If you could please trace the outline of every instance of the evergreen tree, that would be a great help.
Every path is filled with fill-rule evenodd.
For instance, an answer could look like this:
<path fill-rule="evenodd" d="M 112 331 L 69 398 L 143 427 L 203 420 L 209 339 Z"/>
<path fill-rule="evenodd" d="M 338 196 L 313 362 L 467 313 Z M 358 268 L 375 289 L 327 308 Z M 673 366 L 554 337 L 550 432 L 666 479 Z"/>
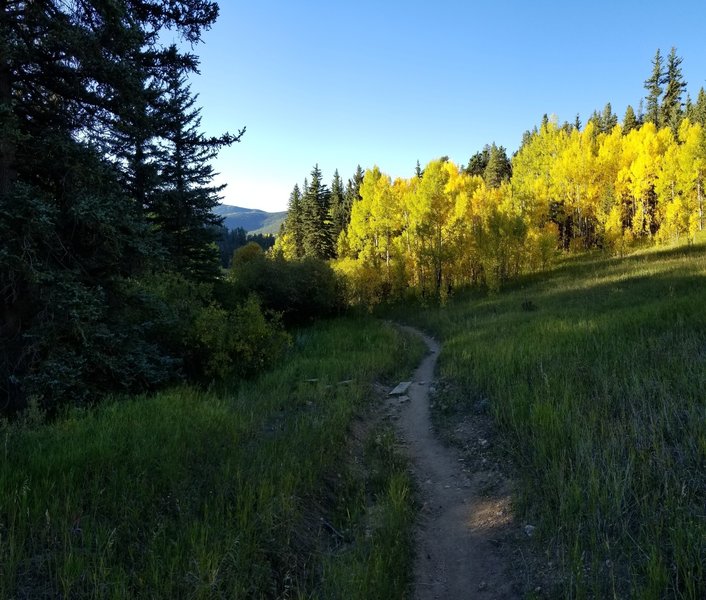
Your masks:
<path fill-rule="evenodd" d="M 210 161 L 216 156 L 219 149 L 240 140 L 244 130 L 235 135 L 226 133 L 218 137 L 206 138 L 200 130 L 200 108 L 195 106 L 197 97 L 191 93 L 183 68 L 172 62 L 167 71 L 166 94 L 160 108 L 162 145 L 161 152 L 160 188 L 150 206 L 149 215 L 159 233 L 161 242 L 173 269 L 196 281 L 210 281 L 215 279 L 220 272 L 218 255 L 215 244 L 220 235 L 217 226 L 221 225 L 223 219 L 212 212 L 220 200 L 219 193 L 225 186 L 213 186 L 214 173 Z M 172 47 L 171 52 L 176 56 L 177 48 Z"/>
<path fill-rule="evenodd" d="M 511 164 L 506 154 L 506 149 L 502 146 L 498 146 L 494 143 L 490 145 L 488 152 L 488 160 L 483 176 L 487 186 L 492 188 L 496 188 L 500 187 L 501 183 L 510 179 L 512 171 Z"/>
<path fill-rule="evenodd" d="M 356 170 L 352 177 L 347 180 L 346 188 L 344 194 L 344 208 L 345 228 L 347 229 L 351 219 L 351 212 L 354 204 L 361 199 L 360 188 L 364 178 L 364 172 L 358 164 Z"/>
<path fill-rule="evenodd" d="M 631 105 L 628 105 L 626 109 L 625 114 L 623 119 L 622 130 L 625 135 L 631 131 L 639 126 L 639 124 L 633 108 Z"/>
<path fill-rule="evenodd" d="M 469 160 L 467 167 L 465 168 L 465 172 L 471 175 L 479 176 L 483 177 L 487 168 L 490 157 L 490 145 L 485 145 L 482 151 L 475 153 Z"/>
<path fill-rule="evenodd" d="M 681 67 L 682 59 L 676 55 L 676 48 L 672 47 L 668 56 L 666 73 L 664 79 L 665 86 L 661 109 L 661 123 L 665 126 L 670 126 L 675 133 L 677 131 L 683 115 L 683 111 L 682 96 L 687 85 L 683 78 Z"/>
<path fill-rule="evenodd" d="M 609 101 L 605 106 L 603 112 L 601 116 L 601 123 L 600 131 L 604 133 L 610 133 L 613 129 L 618 123 L 618 117 L 613 113 L 611 104 Z"/>
<path fill-rule="evenodd" d="M 298 259 L 304 257 L 304 250 L 303 241 L 304 237 L 303 230 L 302 197 L 298 184 L 295 185 L 289 197 L 287 217 L 283 225 L 284 231 L 291 235 L 293 243 L 293 256 Z M 305 181 L 305 188 L 308 186 Z"/>
<path fill-rule="evenodd" d="M 692 122 L 701 124 L 702 127 L 706 127 L 706 92 L 703 87 L 700 89 L 695 103 L 693 103 L 688 114 L 687 115 Z"/>
<path fill-rule="evenodd" d="M 154 131 L 153 108 L 167 56 L 160 45 L 160 31 L 170 27 L 189 43 L 198 43 L 201 31 L 211 25 L 219 12 L 216 4 L 205 0 L 85 2 L 46 0 L 39 2 L 5 2 L 0 13 L 0 237 L 4 241 L 0 258 L 0 407 L 21 408 L 30 394 L 49 407 L 64 399 L 93 398 L 107 389 L 133 389 L 155 384 L 170 376 L 174 366 L 147 337 L 147 324 L 132 314 L 137 299 L 129 292 L 144 263 L 155 259 L 158 253 L 141 214 L 141 203 L 154 185 L 154 172 L 140 152 L 146 153 Z M 192 59 L 178 54 L 175 58 L 187 65 Z"/>
<path fill-rule="evenodd" d="M 345 193 L 342 180 L 336 168 L 331 185 L 330 213 L 330 217 L 332 224 L 332 236 L 335 241 L 341 232 L 347 227 L 347 213 L 345 203 Z"/>
<path fill-rule="evenodd" d="M 329 190 L 322 180 L 322 174 L 317 164 L 311 171 L 311 181 L 303 194 L 301 203 L 302 209 L 303 248 L 305 256 L 313 257 L 324 260 L 333 258 L 335 254 L 330 217 L 330 199 L 331 195 Z"/>
<path fill-rule="evenodd" d="M 421 168 L 420 161 L 418 160 L 416 161 L 415 172 L 415 176 L 420 179 L 423 177 L 423 171 Z"/>
<path fill-rule="evenodd" d="M 661 53 L 658 48 L 652 63 L 653 67 L 651 76 L 643 83 L 648 93 L 646 100 L 646 111 L 644 117 L 644 121 L 653 123 L 659 128 L 662 124 L 662 113 L 660 104 L 660 100 L 663 89 L 662 87 L 665 82 L 665 75 Z"/>
<path fill-rule="evenodd" d="M 577 112 L 574 123 L 574 128 L 578 131 L 580 131 L 582 127 L 581 118 L 580 120 L 580 116 Z"/>

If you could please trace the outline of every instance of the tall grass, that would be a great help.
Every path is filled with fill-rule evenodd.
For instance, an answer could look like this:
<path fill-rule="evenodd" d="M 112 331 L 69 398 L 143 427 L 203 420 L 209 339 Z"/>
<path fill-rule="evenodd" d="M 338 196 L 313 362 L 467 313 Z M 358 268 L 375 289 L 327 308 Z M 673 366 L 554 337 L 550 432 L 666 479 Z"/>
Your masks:
<path fill-rule="evenodd" d="M 446 402 L 471 408 L 477 398 L 488 398 L 520 477 L 519 511 L 529 522 L 538 523 L 541 541 L 554 545 L 566 568 L 566 597 L 706 598 L 706 245 L 698 246 L 644 251 L 623 259 L 607 259 L 595 255 L 565 262 L 550 273 L 528 278 L 503 293 L 488 298 L 476 294 L 455 300 L 448 307 L 406 312 L 407 316 L 445 341 L 440 358 L 440 374 L 451 382 Z"/>
<path fill-rule="evenodd" d="M 50 424 L 38 426 L 5 425 L 0 431 L 0 598 L 238 598 L 313 597 L 328 585 L 323 525 L 335 513 L 366 515 L 365 479 L 347 472 L 347 440 L 351 422 L 371 402 L 371 382 L 381 379 L 388 382 L 407 374 L 422 352 L 421 343 L 375 321 L 358 319 L 329 322 L 299 332 L 290 355 L 281 367 L 236 390 L 216 393 L 181 387 L 155 396 L 116 401 L 93 410 L 75 411 Z M 350 558 L 356 569 L 366 569 L 375 559 L 375 547 Z M 391 480 L 386 486 L 399 498 L 405 485 Z M 371 580 L 368 589 L 387 584 Z"/>

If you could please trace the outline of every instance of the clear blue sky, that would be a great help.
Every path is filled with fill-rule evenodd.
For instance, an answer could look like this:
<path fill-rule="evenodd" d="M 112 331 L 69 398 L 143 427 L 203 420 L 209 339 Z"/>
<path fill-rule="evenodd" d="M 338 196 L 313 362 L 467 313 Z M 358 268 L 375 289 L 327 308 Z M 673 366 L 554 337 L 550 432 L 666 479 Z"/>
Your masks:
<path fill-rule="evenodd" d="M 337 167 L 345 182 L 359 163 L 364 168 L 376 165 L 391 176 L 410 176 L 418 159 L 423 164 L 444 154 L 462 165 L 486 143 L 496 142 L 514 153 L 525 130 L 530 129 L 547 113 L 572 122 L 578 112 L 584 124 L 593 109 L 601 109 L 608 100 L 621 118 L 628 103 L 638 107 L 657 47 L 666 55 L 673 45 L 684 60 L 682 66 L 692 97 L 706 84 L 706 4 L 688 1 L 674 7 L 663 2 L 596 2 L 588 3 L 527 1 L 445 2 L 298 2 L 263 0 L 246 2 L 220 0 L 221 17 L 195 50 L 201 57 L 201 75 L 192 79 L 193 90 L 199 92 L 204 130 L 211 135 L 248 126 L 242 142 L 222 151 L 214 165 L 226 184 L 225 203 L 272 211 L 285 209 L 290 191 L 318 163 L 328 183 Z"/>

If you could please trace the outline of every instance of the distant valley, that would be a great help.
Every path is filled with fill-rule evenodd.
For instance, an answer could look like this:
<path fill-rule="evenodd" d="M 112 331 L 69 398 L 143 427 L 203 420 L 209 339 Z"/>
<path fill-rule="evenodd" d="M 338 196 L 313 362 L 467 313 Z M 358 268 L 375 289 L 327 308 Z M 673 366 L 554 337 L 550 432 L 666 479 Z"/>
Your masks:
<path fill-rule="evenodd" d="M 277 212 L 271 212 L 222 204 L 214 209 L 214 213 L 224 217 L 224 226 L 230 230 L 241 228 L 250 234 L 270 234 L 275 235 L 279 233 L 280 227 L 287 215 L 287 211 Z"/>

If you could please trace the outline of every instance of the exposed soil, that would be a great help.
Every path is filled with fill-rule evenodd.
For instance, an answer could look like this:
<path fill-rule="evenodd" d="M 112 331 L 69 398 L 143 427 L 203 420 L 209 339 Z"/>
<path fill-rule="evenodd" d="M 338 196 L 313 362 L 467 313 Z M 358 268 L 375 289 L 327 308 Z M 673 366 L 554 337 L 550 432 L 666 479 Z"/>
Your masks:
<path fill-rule="evenodd" d="M 403 327 L 423 338 L 429 349 L 428 354 L 414 373 L 413 382 L 405 397 L 389 398 L 388 418 L 394 421 L 412 465 L 422 504 L 421 517 L 417 532 L 414 598 L 419 600 L 438 599 L 505 599 L 546 596 L 531 574 L 543 561 L 529 558 L 532 552 L 528 542 L 533 529 L 515 522 L 510 502 L 512 483 L 489 450 L 492 431 L 491 418 L 486 415 L 465 418 L 455 426 L 445 444 L 439 438 L 432 425 L 429 405 L 435 391 L 434 370 L 440 348 L 437 342 L 413 328 Z"/>

